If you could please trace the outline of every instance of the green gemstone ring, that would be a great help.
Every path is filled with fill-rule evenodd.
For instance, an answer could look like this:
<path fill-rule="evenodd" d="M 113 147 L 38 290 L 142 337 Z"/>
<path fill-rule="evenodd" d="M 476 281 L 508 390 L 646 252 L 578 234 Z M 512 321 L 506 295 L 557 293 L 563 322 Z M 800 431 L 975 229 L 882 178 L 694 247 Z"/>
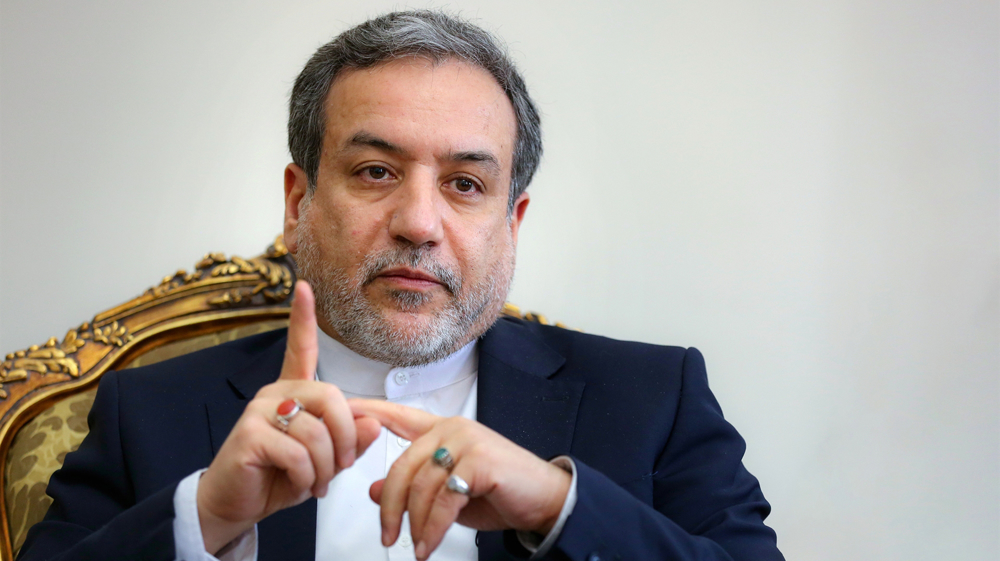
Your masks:
<path fill-rule="evenodd" d="M 449 452 L 446 448 L 442 447 L 435 451 L 432 457 L 432 461 L 437 465 L 449 471 L 454 466 L 454 460 Z"/>

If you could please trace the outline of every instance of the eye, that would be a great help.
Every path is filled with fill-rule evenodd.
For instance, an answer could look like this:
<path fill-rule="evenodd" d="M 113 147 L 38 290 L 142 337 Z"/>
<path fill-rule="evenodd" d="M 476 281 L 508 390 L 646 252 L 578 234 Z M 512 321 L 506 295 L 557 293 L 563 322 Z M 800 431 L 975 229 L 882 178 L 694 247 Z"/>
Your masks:
<path fill-rule="evenodd" d="M 464 193 L 468 193 L 473 191 L 477 189 L 477 184 L 473 181 L 467 178 L 459 178 L 454 180 L 454 184 L 457 191 Z"/>
<path fill-rule="evenodd" d="M 386 178 L 389 172 L 386 168 L 379 166 L 373 166 L 365 169 L 369 177 L 376 180 L 380 180 Z"/>

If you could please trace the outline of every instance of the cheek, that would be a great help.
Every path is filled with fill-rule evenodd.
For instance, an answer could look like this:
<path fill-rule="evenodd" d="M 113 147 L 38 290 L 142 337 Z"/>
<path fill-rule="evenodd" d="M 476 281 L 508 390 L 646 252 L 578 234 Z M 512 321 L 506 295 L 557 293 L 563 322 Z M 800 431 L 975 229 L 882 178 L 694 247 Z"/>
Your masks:
<path fill-rule="evenodd" d="M 364 246 L 372 242 L 378 231 L 378 222 L 371 212 L 364 212 L 346 205 L 330 204 L 325 208 L 319 221 L 322 229 L 326 230 L 327 238 L 331 244 L 335 244 L 332 249 L 341 253 L 348 253 L 361 254 L 365 253 Z"/>
<path fill-rule="evenodd" d="M 511 231 L 505 219 L 499 224 L 494 223 L 470 230 L 464 239 L 461 255 L 467 265 L 467 274 L 480 277 L 493 274 L 499 260 L 507 258 L 508 250 L 510 243 Z"/>
<path fill-rule="evenodd" d="M 341 268 L 350 260 L 351 246 L 349 229 L 345 229 L 343 223 L 321 206 L 314 206 L 308 210 L 308 220 L 300 223 L 300 225 L 305 224 L 309 232 L 309 237 L 316 251 L 314 259 L 320 259 L 328 265 Z"/>

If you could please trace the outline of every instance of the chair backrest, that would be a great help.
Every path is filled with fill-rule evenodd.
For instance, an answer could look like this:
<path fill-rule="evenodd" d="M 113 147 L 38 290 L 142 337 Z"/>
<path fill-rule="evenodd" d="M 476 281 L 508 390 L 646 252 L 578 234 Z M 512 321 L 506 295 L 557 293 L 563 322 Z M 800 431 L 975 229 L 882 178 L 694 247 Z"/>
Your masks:
<path fill-rule="evenodd" d="M 93 403 L 99 378 L 106 372 L 150 364 L 246 336 L 287 326 L 296 267 L 280 236 L 263 254 L 250 260 L 211 252 L 198 262 L 192 272 L 178 271 L 132 300 L 97 315 L 90 321 L 68 331 L 62 342 L 53 337 L 43 345 L 8 354 L 0 365 L 0 502 L 0 561 L 13 560 L 31 526 L 41 520 L 52 501 L 45 493 L 50 475 L 61 466 L 66 454 L 76 449 L 89 431 L 86 418 Z M 505 303 L 503 314 L 545 324 L 546 317 L 532 313 L 522 314 L 517 307 Z"/>
<path fill-rule="evenodd" d="M 192 272 L 178 271 L 134 299 L 99 314 L 90 321 L 68 331 L 61 341 L 53 337 L 46 343 L 8 354 L 0 365 L 0 460 L 3 464 L 0 477 L 0 559 L 13 559 L 31 525 L 40 520 L 52 501 L 44 493 L 50 474 L 61 466 L 65 454 L 79 446 L 88 429 L 86 420 L 100 377 L 104 372 L 153 362 L 229 340 L 286 325 L 295 277 L 294 263 L 279 236 L 263 255 L 249 259 L 210 253 L 198 262 Z"/>

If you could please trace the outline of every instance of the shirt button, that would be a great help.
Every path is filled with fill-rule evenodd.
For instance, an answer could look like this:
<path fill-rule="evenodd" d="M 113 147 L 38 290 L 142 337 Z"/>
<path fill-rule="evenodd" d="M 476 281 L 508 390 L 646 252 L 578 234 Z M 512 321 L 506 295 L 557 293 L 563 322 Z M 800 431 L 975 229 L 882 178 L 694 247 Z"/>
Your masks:
<path fill-rule="evenodd" d="M 413 544 L 410 536 L 406 534 L 400 536 L 398 541 L 399 545 L 405 548 L 408 548 Z"/>
<path fill-rule="evenodd" d="M 394 376 L 394 380 L 397 385 L 402 386 L 408 382 L 409 378 L 408 374 L 404 371 L 398 371 Z"/>
<path fill-rule="evenodd" d="M 402 448 L 407 448 L 411 443 L 412 442 L 402 437 L 397 437 L 397 441 L 398 445 Z"/>

